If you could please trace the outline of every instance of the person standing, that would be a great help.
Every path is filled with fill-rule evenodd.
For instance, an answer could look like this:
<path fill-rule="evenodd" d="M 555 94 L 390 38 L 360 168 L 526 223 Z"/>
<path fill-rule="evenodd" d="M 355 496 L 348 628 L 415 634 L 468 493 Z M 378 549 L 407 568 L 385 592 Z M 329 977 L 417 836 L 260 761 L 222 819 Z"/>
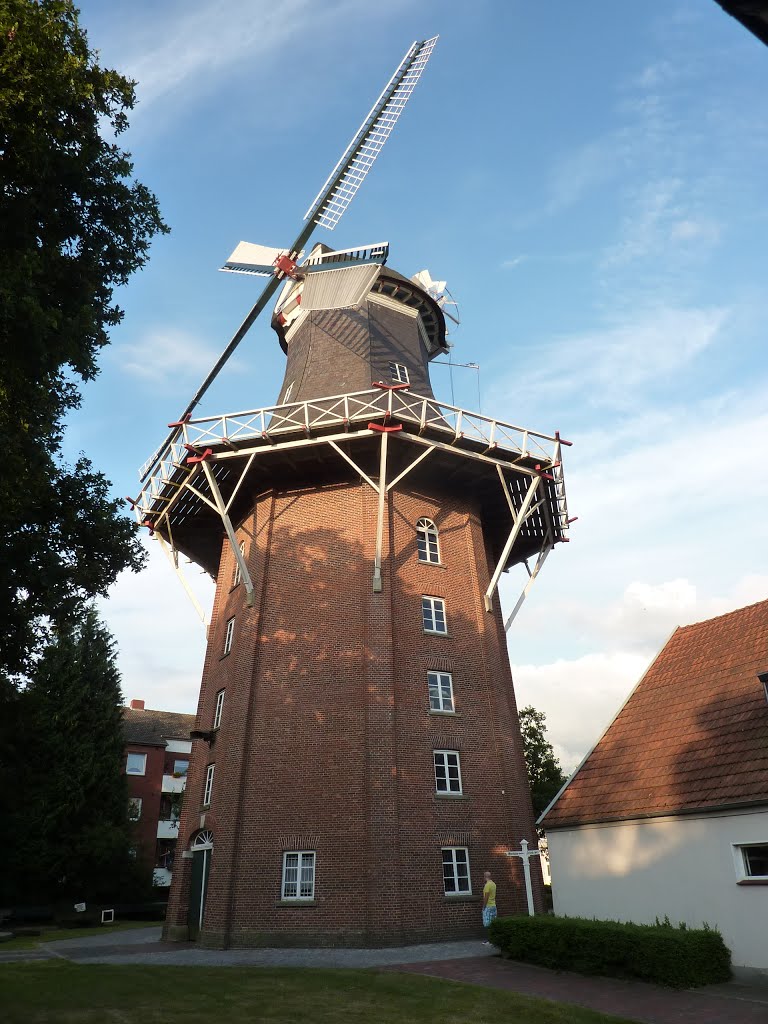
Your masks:
<path fill-rule="evenodd" d="M 483 896 L 482 911 L 482 919 L 484 928 L 488 929 L 490 925 L 497 915 L 496 898 L 496 884 L 493 880 L 489 871 L 484 871 L 484 878 Z M 484 944 L 491 944 L 488 940 Z"/>

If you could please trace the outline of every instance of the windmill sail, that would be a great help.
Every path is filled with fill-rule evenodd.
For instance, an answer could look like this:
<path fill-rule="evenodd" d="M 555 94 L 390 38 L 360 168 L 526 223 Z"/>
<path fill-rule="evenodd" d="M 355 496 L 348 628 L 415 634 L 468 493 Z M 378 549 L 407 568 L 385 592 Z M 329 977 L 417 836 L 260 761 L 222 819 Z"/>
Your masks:
<path fill-rule="evenodd" d="M 439 36 L 427 40 L 413 43 L 385 88 L 306 213 L 304 219 L 333 230 L 359 188 L 389 136 L 421 76 Z"/>
<path fill-rule="evenodd" d="M 282 255 L 286 254 L 287 250 L 274 248 L 248 242 L 240 241 L 221 270 L 227 272 L 269 277 L 274 273 L 276 260 Z"/>
<path fill-rule="evenodd" d="M 437 36 L 427 40 L 413 43 L 379 98 L 329 177 L 304 218 L 307 222 L 288 252 L 296 259 L 318 225 L 333 228 L 353 198 L 391 132 L 421 75 L 437 41 Z M 263 310 L 280 285 L 279 277 L 272 275 L 255 303 L 180 417 L 180 422 L 189 417 L 247 332 Z M 165 450 L 178 435 L 179 427 L 175 425 L 160 450 Z"/>

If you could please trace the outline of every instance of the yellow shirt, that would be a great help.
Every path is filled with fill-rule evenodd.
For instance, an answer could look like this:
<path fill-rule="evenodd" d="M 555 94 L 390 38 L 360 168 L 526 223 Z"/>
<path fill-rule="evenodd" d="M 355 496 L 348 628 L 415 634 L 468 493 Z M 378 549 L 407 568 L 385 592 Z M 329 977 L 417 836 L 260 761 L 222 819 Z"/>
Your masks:
<path fill-rule="evenodd" d="M 488 907 L 496 907 L 496 883 L 490 880 L 485 883 L 483 890 L 483 896 L 488 898 L 484 900 L 484 905 Z"/>

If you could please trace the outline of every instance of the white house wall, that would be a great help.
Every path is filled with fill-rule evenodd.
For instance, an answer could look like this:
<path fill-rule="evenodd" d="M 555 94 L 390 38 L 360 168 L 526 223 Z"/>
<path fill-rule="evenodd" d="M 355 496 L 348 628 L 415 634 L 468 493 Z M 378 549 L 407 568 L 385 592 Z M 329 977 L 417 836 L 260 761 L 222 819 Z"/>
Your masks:
<path fill-rule="evenodd" d="M 557 915 L 651 923 L 668 915 L 671 922 L 699 926 L 705 923 L 718 927 L 733 956 L 734 965 L 768 970 L 768 885 L 738 885 L 734 845 L 768 843 L 768 810 L 752 812 L 711 814 L 699 817 L 660 818 L 547 831 L 553 886 L 554 911 Z"/>

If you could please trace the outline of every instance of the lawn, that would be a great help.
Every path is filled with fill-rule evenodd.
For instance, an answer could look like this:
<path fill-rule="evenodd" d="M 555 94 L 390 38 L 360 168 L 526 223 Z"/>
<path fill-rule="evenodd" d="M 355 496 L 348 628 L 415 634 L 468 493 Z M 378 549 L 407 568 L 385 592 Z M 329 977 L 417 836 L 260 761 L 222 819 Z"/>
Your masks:
<path fill-rule="evenodd" d="M 50 942 L 58 940 L 84 937 L 139 928 L 160 927 L 163 922 L 155 921 L 126 921 L 113 924 L 87 928 L 61 929 L 51 926 L 40 926 L 41 934 L 36 936 L 20 936 L 0 943 L 0 953 L 17 951 L 36 948 L 40 943 Z"/>
<path fill-rule="evenodd" d="M 534 1024 L 627 1024 L 596 1012 L 500 991 L 435 979 L 388 972 L 277 968 L 221 968 L 79 965 L 58 961 L 0 964 L 0 1018 L 4 1024 L 167 1024 L 311 1024 Z"/>

